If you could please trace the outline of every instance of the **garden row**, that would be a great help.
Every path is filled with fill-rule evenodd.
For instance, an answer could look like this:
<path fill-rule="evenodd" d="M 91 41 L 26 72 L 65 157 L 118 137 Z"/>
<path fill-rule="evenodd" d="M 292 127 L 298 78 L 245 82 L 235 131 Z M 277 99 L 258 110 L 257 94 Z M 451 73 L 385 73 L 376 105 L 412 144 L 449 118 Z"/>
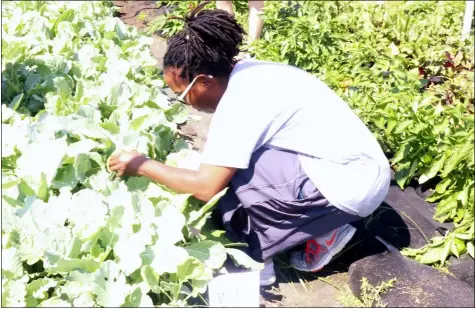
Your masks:
<path fill-rule="evenodd" d="M 197 167 L 197 156 L 182 139 L 176 138 L 176 126 L 188 119 L 183 106 L 171 103 L 162 92 L 163 82 L 149 49 L 151 40 L 113 16 L 114 9 L 109 2 L 87 1 L 15 1 L 2 3 L 2 306 L 13 307 L 62 307 L 186 305 L 189 300 L 201 296 L 216 270 L 220 269 L 229 254 L 238 264 L 256 267 L 260 266 L 225 241 L 221 231 L 212 231 L 205 225 L 218 196 L 206 205 L 187 195 L 179 195 L 144 178 L 117 179 L 107 171 L 106 164 L 108 156 L 116 150 L 137 150 L 153 158 L 175 166 Z"/>

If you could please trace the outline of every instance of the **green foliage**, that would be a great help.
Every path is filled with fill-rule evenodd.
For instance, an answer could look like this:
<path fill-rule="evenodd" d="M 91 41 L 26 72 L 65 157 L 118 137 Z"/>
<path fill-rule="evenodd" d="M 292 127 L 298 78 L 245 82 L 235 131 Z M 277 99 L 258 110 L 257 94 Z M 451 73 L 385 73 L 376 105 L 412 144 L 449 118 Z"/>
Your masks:
<path fill-rule="evenodd" d="M 10 46 L 2 50 L 2 307 L 95 307 L 150 307 L 156 305 L 185 306 L 188 299 L 205 292 L 207 284 L 228 256 L 234 258 L 235 254 L 218 241 L 208 239 L 201 231 L 222 193 L 205 205 L 189 196 L 177 194 L 142 177 L 131 177 L 123 180 L 114 178 L 106 169 L 107 158 L 115 151 L 135 149 L 150 157 L 178 167 L 196 168 L 198 156 L 182 141 L 175 138 L 177 124 L 187 120 L 182 106 L 171 103 L 161 91 L 163 82 L 148 47 L 150 40 L 112 16 L 114 10 L 105 2 L 26 2 L 2 2 L 2 46 Z M 240 256 L 241 264 L 255 266 L 248 256 Z"/>
<path fill-rule="evenodd" d="M 465 5 L 464 1 L 439 2 L 431 1 L 385 1 L 381 6 L 373 2 L 355 1 L 266 1 L 263 38 L 249 46 L 249 52 L 257 59 L 275 61 L 300 67 L 315 75 L 325 82 L 347 102 L 378 138 L 396 173 L 396 181 L 402 189 L 415 181 L 433 190 L 428 202 L 439 202 L 434 218 L 441 222 L 453 221 L 456 229 L 441 242 L 436 238 L 425 249 L 407 252 L 427 264 L 435 259 L 421 259 L 427 250 L 435 254 L 433 248 L 451 248 L 442 251 L 437 260 L 444 261 L 450 255 L 457 256 L 466 251 L 473 256 L 474 184 L 474 40 L 473 33 L 466 41 L 459 41 Z M 185 10 L 184 2 L 174 14 L 180 16 Z M 237 17 L 245 16 L 246 9 L 242 8 Z M 464 245 L 454 246 L 453 237 Z M 166 32 L 168 24 L 161 24 L 162 30 Z"/>
<path fill-rule="evenodd" d="M 160 1 L 156 4 L 159 6 L 165 6 L 172 10 L 171 14 L 166 14 L 155 17 L 152 21 L 149 22 L 146 30 L 149 34 L 158 32 L 161 36 L 170 37 L 183 29 L 184 25 L 183 21 L 171 18 L 174 17 L 182 17 L 195 8 L 201 1 Z M 248 7 L 248 0 L 241 0 L 237 1 L 233 1 L 235 15 L 237 19 L 245 29 L 247 29 Z M 215 9 L 217 4 L 213 1 L 204 8 L 207 9 Z"/>
<path fill-rule="evenodd" d="M 166 6 L 174 11 L 169 14 L 160 15 L 156 17 L 148 23 L 146 30 L 149 34 L 157 32 L 162 36 L 169 37 L 175 34 L 180 31 L 184 28 L 184 22 L 181 20 L 170 18 L 175 16 L 178 17 L 183 17 L 187 13 L 198 5 L 201 1 L 161 1 L 157 3 L 157 6 Z M 212 7 L 211 3 L 209 6 Z"/>

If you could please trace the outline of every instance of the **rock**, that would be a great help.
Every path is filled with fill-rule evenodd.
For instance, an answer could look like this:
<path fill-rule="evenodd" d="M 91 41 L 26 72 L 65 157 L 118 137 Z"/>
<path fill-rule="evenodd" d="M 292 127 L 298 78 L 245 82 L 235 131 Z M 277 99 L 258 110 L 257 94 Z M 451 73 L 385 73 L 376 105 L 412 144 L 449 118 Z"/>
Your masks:
<path fill-rule="evenodd" d="M 390 252 L 367 257 L 354 263 L 349 267 L 349 281 L 352 292 L 357 298 L 360 294 L 361 284 L 361 278 L 367 278 L 371 285 L 376 286 L 383 282 L 396 278 L 393 288 L 380 296 L 383 303 L 390 307 L 474 307 L 474 291 L 473 287 L 455 277 L 440 271 L 434 268 L 404 257 L 398 253 L 388 253 Z"/>

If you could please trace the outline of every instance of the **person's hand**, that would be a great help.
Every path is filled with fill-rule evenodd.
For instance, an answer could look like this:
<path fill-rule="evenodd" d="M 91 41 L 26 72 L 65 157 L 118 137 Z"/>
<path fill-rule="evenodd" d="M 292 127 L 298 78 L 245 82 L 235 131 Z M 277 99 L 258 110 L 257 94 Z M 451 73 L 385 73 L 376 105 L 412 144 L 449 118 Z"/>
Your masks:
<path fill-rule="evenodd" d="M 109 164 L 109 168 L 111 172 L 116 172 L 118 177 L 127 176 L 139 176 L 139 169 L 142 164 L 148 159 L 141 154 L 137 152 L 129 152 L 123 151 L 115 154 L 110 157 L 108 164 Z"/>

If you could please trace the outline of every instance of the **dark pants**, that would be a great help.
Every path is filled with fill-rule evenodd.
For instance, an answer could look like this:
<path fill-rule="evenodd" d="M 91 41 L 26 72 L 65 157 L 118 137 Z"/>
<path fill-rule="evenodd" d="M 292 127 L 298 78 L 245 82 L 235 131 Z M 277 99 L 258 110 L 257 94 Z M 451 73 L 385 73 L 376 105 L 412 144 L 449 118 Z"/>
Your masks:
<path fill-rule="evenodd" d="M 227 193 L 220 199 L 216 214 L 223 225 L 228 237 L 233 241 L 246 243 L 250 246 L 243 250 L 255 259 L 261 261 L 303 243 L 308 240 L 325 234 L 330 231 L 343 225 L 361 218 L 335 208 L 319 191 L 308 177 L 302 168 L 297 154 L 263 147 L 254 152 L 248 169 L 238 170 L 232 179 Z"/>

